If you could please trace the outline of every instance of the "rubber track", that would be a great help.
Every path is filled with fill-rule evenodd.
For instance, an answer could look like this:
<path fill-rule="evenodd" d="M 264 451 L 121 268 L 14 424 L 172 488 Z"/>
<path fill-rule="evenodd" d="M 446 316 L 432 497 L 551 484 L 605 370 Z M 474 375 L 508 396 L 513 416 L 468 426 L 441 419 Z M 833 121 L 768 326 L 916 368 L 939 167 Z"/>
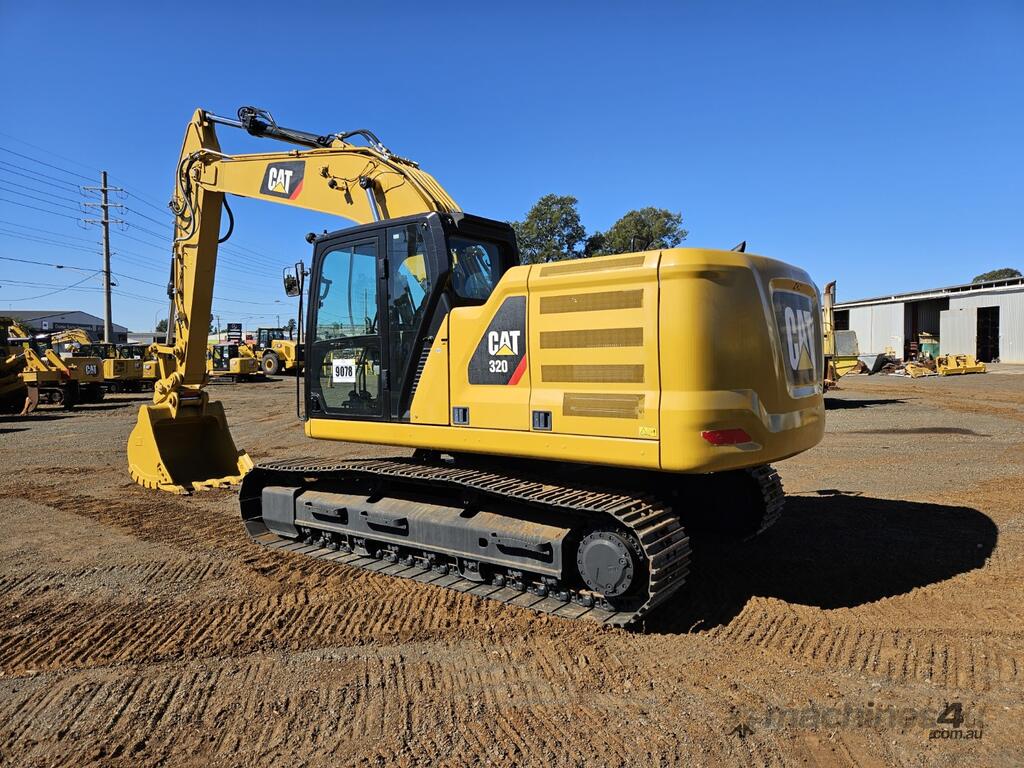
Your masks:
<path fill-rule="evenodd" d="M 516 476 L 451 465 L 423 463 L 412 459 L 370 459 L 328 464 L 311 458 L 259 464 L 244 478 L 240 494 L 245 526 L 250 537 L 264 547 L 296 552 L 365 569 L 431 584 L 565 618 L 584 618 L 622 627 L 644 617 L 683 586 L 690 561 L 689 539 L 676 516 L 668 506 L 648 496 L 608 492 L 595 489 L 539 482 Z M 246 504 L 256 504 L 262 487 L 279 484 L 302 485 L 287 479 L 288 475 L 313 476 L 319 480 L 357 476 L 395 480 L 405 483 L 470 490 L 504 500 L 516 500 L 532 506 L 568 512 L 610 516 L 619 524 L 634 533 L 648 560 L 648 599 L 634 610 L 612 610 L 597 606 L 593 607 L 465 579 L 457 575 L 332 550 L 282 537 L 268 530 L 260 517 L 244 518 Z"/>

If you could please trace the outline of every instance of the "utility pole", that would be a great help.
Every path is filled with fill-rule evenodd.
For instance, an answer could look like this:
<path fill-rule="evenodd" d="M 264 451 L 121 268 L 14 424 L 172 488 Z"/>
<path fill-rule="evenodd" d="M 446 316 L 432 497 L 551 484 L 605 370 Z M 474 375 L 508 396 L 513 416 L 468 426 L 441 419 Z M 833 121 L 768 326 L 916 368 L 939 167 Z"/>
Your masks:
<path fill-rule="evenodd" d="M 107 171 L 101 171 L 101 200 L 103 241 L 104 309 L 104 343 L 112 343 L 112 323 L 110 257 L 109 224 L 109 206 L 107 180 Z"/>
<path fill-rule="evenodd" d="M 119 188 L 112 188 L 108 186 L 107 171 L 101 171 L 101 187 L 84 187 L 85 190 L 100 191 L 101 203 L 85 203 L 85 207 L 98 207 L 102 214 L 100 219 L 85 219 L 86 223 L 99 223 L 102 227 L 104 294 L 104 342 L 109 343 L 113 342 L 112 319 L 111 292 L 110 244 L 109 231 L 110 223 L 123 223 L 123 220 L 111 220 L 109 213 L 110 208 L 123 208 L 123 204 L 110 204 L 108 195 L 109 191 L 124 191 Z"/>

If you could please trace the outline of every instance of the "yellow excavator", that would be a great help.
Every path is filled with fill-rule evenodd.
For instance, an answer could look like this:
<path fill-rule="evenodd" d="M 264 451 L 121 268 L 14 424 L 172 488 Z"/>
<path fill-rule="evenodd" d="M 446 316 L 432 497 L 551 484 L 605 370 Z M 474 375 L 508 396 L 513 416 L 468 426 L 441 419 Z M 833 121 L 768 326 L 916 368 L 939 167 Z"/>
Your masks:
<path fill-rule="evenodd" d="M 172 282 L 174 344 L 157 346 L 161 370 L 152 405 L 142 407 L 127 448 L 131 475 L 144 486 L 178 493 L 240 482 L 240 513 L 248 535 L 258 544 L 458 590 L 564 617 L 622 625 L 641 619 L 679 590 L 689 570 L 691 530 L 748 538 L 768 528 L 783 510 L 782 482 L 769 464 L 813 447 L 824 432 L 822 326 L 818 291 L 805 270 L 738 250 L 668 249 L 546 264 L 521 264 L 510 225 L 464 213 L 431 175 L 391 151 L 367 130 L 321 135 L 280 127 L 267 111 L 243 107 L 235 120 L 198 110 L 186 130 L 171 203 L 177 217 Z M 217 251 L 228 194 L 339 215 L 359 225 L 311 237 L 312 263 L 284 270 L 285 292 L 298 298 L 306 361 L 301 413 L 305 432 L 311 438 L 404 446 L 414 455 L 400 458 L 273 461 L 256 466 L 233 442 L 221 404 L 207 399 L 205 356 Z M 232 156 L 221 151 L 215 126 L 228 126 L 291 145 L 280 151 Z"/>
<path fill-rule="evenodd" d="M 14 321 L 8 330 L 7 354 L 19 356 L 23 364 L 21 376 L 27 388 L 27 396 L 22 413 L 26 414 L 35 410 L 39 403 L 59 405 L 69 410 L 79 403 L 93 403 L 102 399 L 102 372 L 99 359 L 92 357 L 69 360 L 62 359 L 54 348 L 62 343 L 80 339 L 78 330 L 36 334 Z"/>

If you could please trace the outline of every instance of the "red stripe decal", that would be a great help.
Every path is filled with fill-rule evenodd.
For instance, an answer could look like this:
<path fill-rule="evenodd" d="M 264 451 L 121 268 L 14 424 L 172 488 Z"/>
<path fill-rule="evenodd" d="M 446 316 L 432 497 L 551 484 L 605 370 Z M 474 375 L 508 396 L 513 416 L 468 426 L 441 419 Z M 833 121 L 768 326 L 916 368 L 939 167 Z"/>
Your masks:
<path fill-rule="evenodd" d="M 526 366 L 527 358 L 525 354 L 520 361 L 508 383 L 508 385 L 516 385 L 520 381 L 526 370 Z"/>
<path fill-rule="evenodd" d="M 289 199 L 293 200 L 297 198 L 301 191 L 303 187 L 304 182 L 300 180 L 298 184 L 295 189 L 290 196 Z"/>

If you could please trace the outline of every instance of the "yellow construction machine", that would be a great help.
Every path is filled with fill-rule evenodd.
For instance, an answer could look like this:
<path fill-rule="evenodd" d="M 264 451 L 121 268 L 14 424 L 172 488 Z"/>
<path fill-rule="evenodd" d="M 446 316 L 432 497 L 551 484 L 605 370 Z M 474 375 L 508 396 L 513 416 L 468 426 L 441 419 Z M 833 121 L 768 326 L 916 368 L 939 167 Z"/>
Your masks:
<path fill-rule="evenodd" d="M 27 410 L 28 404 L 28 392 L 22 373 L 25 367 L 24 355 L 20 353 L 10 354 L 3 350 L 0 354 L 0 413 L 10 413 Z"/>
<path fill-rule="evenodd" d="M 155 344 L 126 344 L 119 347 L 122 358 L 139 361 L 141 368 L 141 381 L 143 388 L 151 388 L 159 378 L 159 368 L 156 356 Z"/>
<path fill-rule="evenodd" d="M 91 371 L 94 364 L 98 364 L 100 399 L 103 392 L 140 392 L 143 385 L 143 361 L 134 357 L 132 351 L 114 343 L 91 341 L 85 331 L 80 332 L 85 335 L 85 340 L 76 337 L 71 344 L 66 341 L 60 344 L 62 358 L 83 368 L 87 371 Z"/>
<path fill-rule="evenodd" d="M 11 349 L 8 340 L 10 329 L 12 322 L 10 318 L 0 317 L 0 382 L 0 413 L 9 413 L 27 410 L 28 404 L 28 392 L 22 374 L 26 366 L 24 353 L 17 349 Z"/>
<path fill-rule="evenodd" d="M 826 390 L 836 387 L 838 380 L 857 367 L 862 361 L 859 354 L 844 354 L 840 353 L 834 318 L 834 308 L 836 293 L 836 281 L 827 283 L 822 294 L 824 368 L 824 385 Z"/>
<path fill-rule="evenodd" d="M 28 390 L 24 413 L 33 411 L 39 403 L 59 405 L 69 410 L 79 403 L 97 402 L 103 398 L 101 362 L 93 357 L 64 360 L 53 347 L 73 337 L 78 338 L 75 331 L 35 334 L 20 324 L 14 322 L 9 329 L 7 353 L 13 355 L 20 355 L 25 363 L 21 376 Z"/>
<path fill-rule="evenodd" d="M 173 262 L 174 346 L 158 346 L 162 377 L 129 439 L 128 460 L 133 478 L 147 487 L 179 492 L 242 481 L 240 507 L 245 529 L 257 543 L 475 594 L 557 615 L 623 625 L 641 618 L 680 589 L 690 564 L 690 531 L 711 529 L 741 537 L 753 536 L 774 523 L 784 505 L 781 481 L 769 463 L 810 449 L 824 431 L 822 328 L 818 290 L 805 271 L 769 258 L 724 249 L 667 249 L 556 263 L 521 265 L 511 226 L 462 212 L 435 179 L 364 130 L 320 135 L 280 127 L 266 111 L 243 107 L 235 120 L 198 110 L 187 127 L 171 202 L 177 217 Z M 274 461 L 257 466 L 234 445 L 221 404 L 208 400 L 204 360 L 221 221 L 228 194 L 339 215 L 360 225 L 312 237 L 312 265 L 285 270 L 286 293 L 309 300 L 302 333 L 307 359 L 302 415 L 306 435 L 318 439 L 390 444 L 415 449 L 411 458 Z M 222 153 L 214 129 L 218 124 L 289 143 L 283 151 L 235 156 Z"/>
<path fill-rule="evenodd" d="M 262 370 L 266 375 L 273 376 L 282 371 L 298 375 L 302 370 L 302 352 L 301 345 L 293 339 L 290 330 L 283 328 L 259 328 L 256 335 L 248 345 L 259 363 Z"/>
<path fill-rule="evenodd" d="M 229 379 L 234 382 L 247 381 L 261 372 L 260 363 L 247 345 L 235 343 L 223 343 L 221 344 L 209 344 L 207 353 L 206 370 L 208 377 L 212 379 Z"/>

